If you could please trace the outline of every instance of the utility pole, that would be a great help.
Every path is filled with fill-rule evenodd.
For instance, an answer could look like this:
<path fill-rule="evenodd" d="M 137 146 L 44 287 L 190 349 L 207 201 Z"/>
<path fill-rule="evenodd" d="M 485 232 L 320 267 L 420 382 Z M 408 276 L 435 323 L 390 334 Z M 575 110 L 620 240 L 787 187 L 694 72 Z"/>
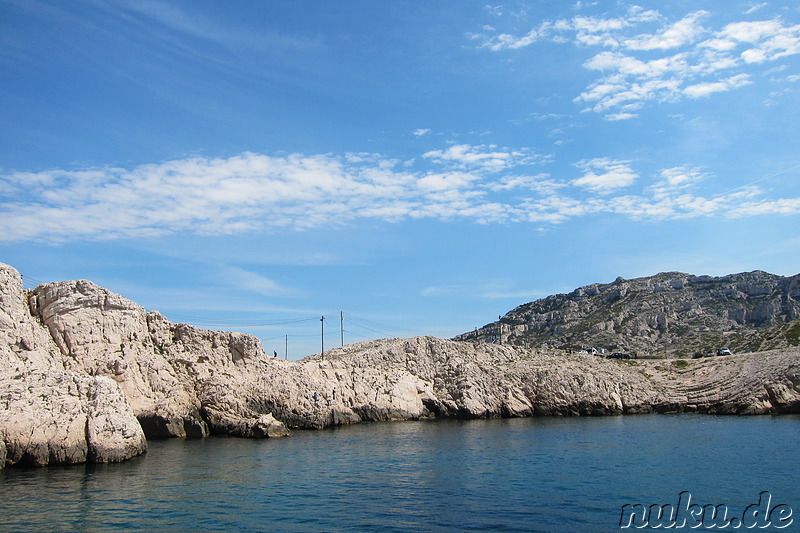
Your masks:
<path fill-rule="evenodd" d="M 324 356 L 324 323 L 325 317 L 321 315 L 320 323 L 321 321 L 321 355 Z"/>
<path fill-rule="evenodd" d="M 344 346 L 343 335 L 343 313 L 344 312 L 340 311 L 340 326 L 341 340 L 341 344 L 342 348 Z"/>
<path fill-rule="evenodd" d="M 499 344 L 502 345 L 502 321 L 501 323 L 502 316 L 498 316 L 498 332 Z"/>

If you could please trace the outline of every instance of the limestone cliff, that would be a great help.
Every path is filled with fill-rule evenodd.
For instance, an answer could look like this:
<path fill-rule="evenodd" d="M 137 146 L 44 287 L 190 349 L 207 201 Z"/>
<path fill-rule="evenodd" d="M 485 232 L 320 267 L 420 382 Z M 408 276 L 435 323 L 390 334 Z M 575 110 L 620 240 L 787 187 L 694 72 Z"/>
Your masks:
<path fill-rule="evenodd" d="M 108 376 L 119 384 L 148 437 L 201 437 L 213 432 L 245 436 L 262 435 L 277 436 L 287 431 L 267 413 L 250 408 L 251 390 L 275 363 L 266 358 L 259 340 L 251 335 L 201 330 L 184 324 L 173 324 L 157 312 L 147 312 L 140 306 L 89 281 L 83 280 L 40 285 L 27 296 L 31 311 L 49 330 L 59 349 L 65 368 L 80 374 Z"/>
<path fill-rule="evenodd" d="M 328 387 L 337 389 L 337 402 L 332 405 L 332 416 L 337 409 L 350 410 L 363 419 L 410 418 L 421 416 L 449 416 L 467 418 L 543 415 L 593 415 L 658 412 L 694 412 L 728 414 L 758 414 L 800 412 L 800 348 L 694 360 L 655 360 L 645 361 L 611 360 L 593 356 L 521 349 L 482 343 L 475 344 L 425 337 L 364 342 L 348 346 L 308 358 L 299 363 L 323 376 Z"/>
<path fill-rule="evenodd" d="M 315 428 L 366 421 L 431 417 L 498 417 L 544 415 L 590 415 L 682 411 L 740 414 L 800 412 L 800 351 L 796 349 L 686 361 L 616 361 L 546 349 L 533 349 L 444 340 L 428 337 L 371 341 L 347 346 L 293 362 L 266 356 L 257 337 L 238 333 L 208 331 L 172 322 L 86 280 L 44 284 L 31 291 L 23 291 L 17 272 L 0 264 L 0 466 L 22 463 L 38 464 L 121 460 L 144 451 L 146 437 L 201 437 L 212 433 L 251 437 L 285 436 L 290 428 Z"/>
<path fill-rule="evenodd" d="M 120 461 L 141 453 L 146 449 L 145 436 L 125 396 L 113 380 L 66 369 L 61 355 L 48 331 L 31 315 L 22 287 L 20 276 L 15 270 L 0 263 L 0 468 L 8 464 L 34 464 Z"/>

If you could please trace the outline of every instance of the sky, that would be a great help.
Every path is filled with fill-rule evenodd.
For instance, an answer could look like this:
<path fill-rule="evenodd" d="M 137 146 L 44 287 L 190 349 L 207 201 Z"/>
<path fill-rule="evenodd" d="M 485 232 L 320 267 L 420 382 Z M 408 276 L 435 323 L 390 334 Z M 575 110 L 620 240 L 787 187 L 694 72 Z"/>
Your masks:
<path fill-rule="evenodd" d="M 785 276 L 800 273 L 800 7 L 795 1 L 519 1 L 489 4 L 470 0 L 293 2 L 118 0 L 0 0 L 0 260 L 19 270 L 28 289 L 42 282 L 88 279 L 172 320 L 210 329 L 241 331 L 259 336 L 267 352 L 294 359 L 347 343 L 377 338 L 428 335 L 448 338 L 491 322 L 518 305 L 585 285 L 672 271 L 714 276 L 760 269 Z"/>

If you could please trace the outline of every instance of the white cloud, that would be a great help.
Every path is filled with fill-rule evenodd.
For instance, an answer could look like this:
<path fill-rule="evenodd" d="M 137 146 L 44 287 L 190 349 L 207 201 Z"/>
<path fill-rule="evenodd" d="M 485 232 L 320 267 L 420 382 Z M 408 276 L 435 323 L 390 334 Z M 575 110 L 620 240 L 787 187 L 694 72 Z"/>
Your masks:
<path fill-rule="evenodd" d="M 569 181 L 552 175 L 514 172 L 515 165 L 531 163 L 524 150 L 502 150 L 463 146 L 455 151 L 446 150 L 424 159 L 435 167 L 416 171 L 377 154 L 313 155 L 293 154 L 274 156 L 249 152 L 226 158 L 195 157 L 126 169 L 113 167 L 85 170 L 53 170 L 37 173 L 23 172 L 0 175 L 0 241 L 38 241 L 57 242 L 160 236 L 168 234 L 206 234 L 227 235 L 353 225 L 364 219 L 398 222 L 409 219 L 464 220 L 482 224 L 524 222 L 553 225 L 575 218 L 605 213 L 638 219 L 719 216 L 793 215 L 800 213 L 800 202 L 793 198 L 769 198 L 751 183 L 710 199 L 696 194 L 693 189 L 707 177 L 701 169 L 681 166 L 664 169 L 638 194 L 629 193 L 639 176 L 632 161 L 598 158 L 577 162 L 583 174 Z M 264 294 L 285 294 L 289 290 L 274 281 L 246 271 L 235 272 L 251 290 Z M 485 162 L 498 159 L 507 173 L 498 177 L 496 165 Z M 464 160 L 475 166 L 471 169 L 456 168 Z"/>
<path fill-rule="evenodd" d="M 549 28 L 545 26 L 539 29 L 532 29 L 526 34 L 520 37 L 516 37 L 510 34 L 500 34 L 490 38 L 476 37 L 483 40 L 482 47 L 490 49 L 492 51 L 497 51 L 509 49 L 512 50 L 523 48 L 546 38 L 546 30 Z"/>
<path fill-rule="evenodd" d="M 618 42 L 614 35 L 623 30 L 638 23 L 655 21 L 661 16 L 656 10 L 644 10 L 637 6 L 632 6 L 624 17 L 606 18 L 586 16 L 576 16 L 570 19 L 561 19 L 554 21 L 545 21 L 521 36 L 517 36 L 507 33 L 491 36 L 474 36 L 482 41 L 481 47 L 489 49 L 496 52 L 504 50 L 514 50 L 523 48 L 544 40 L 552 40 L 558 42 L 565 42 L 564 33 L 574 32 L 576 42 L 587 45 L 594 45 L 617 46 Z"/>
<path fill-rule="evenodd" d="M 733 49 L 737 46 L 736 42 L 730 39 L 724 38 L 714 38 L 706 41 L 702 42 L 699 46 L 713 49 L 719 51 L 729 51 Z"/>
<path fill-rule="evenodd" d="M 718 40 L 727 46 L 728 50 L 732 50 L 740 45 L 749 46 L 740 53 L 740 57 L 744 62 L 749 64 L 775 60 L 787 56 L 800 54 L 800 24 L 794 25 L 786 25 L 779 19 L 759 21 L 747 21 L 728 24 L 719 34 Z"/>
<path fill-rule="evenodd" d="M 707 174 L 702 169 L 689 167 L 680 166 L 661 170 L 658 174 L 658 180 L 648 189 L 652 196 L 657 199 L 663 199 L 667 197 L 685 194 L 687 190 L 693 188 L 707 178 Z"/>
<path fill-rule="evenodd" d="M 602 52 L 584 63 L 585 67 L 590 70 L 609 71 L 616 72 L 625 76 L 630 76 L 642 78 L 657 78 L 669 73 L 685 71 L 688 66 L 685 54 L 679 54 L 667 57 L 644 61 L 616 52 Z"/>
<path fill-rule="evenodd" d="M 441 164 L 455 165 L 458 169 L 477 168 L 492 172 L 496 172 L 519 164 L 532 162 L 535 158 L 524 151 L 503 149 L 498 150 L 496 145 L 485 145 L 475 146 L 463 144 L 455 144 L 444 150 L 433 150 L 422 155 L 423 158 L 432 160 Z"/>
<path fill-rule="evenodd" d="M 746 202 L 736 206 L 728 212 L 728 216 L 735 218 L 740 218 L 748 216 L 770 215 L 776 215 L 791 216 L 800 214 L 800 198 L 791 198 L 787 199 L 765 200 Z"/>
<path fill-rule="evenodd" d="M 584 175 L 572 181 L 573 185 L 587 189 L 593 192 L 604 194 L 610 193 L 617 189 L 629 186 L 638 178 L 638 174 L 633 171 L 629 165 L 630 161 L 618 161 L 605 158 L 597 158 L 582 161 L 575 165 L 584 170 Z"/>
<path fill-rule="evenodd" d="M 527 33 L 517 36 L 507 33 L 482 36 L 482 45 L 496 52 L 524 48 L 543 40 L 560 43 L 572 43 L 579 47 L 595 51 L 583 64 L 585 69 L 599 73 L 599 77 L 592 81 L 573 101 L 587 106 L 583 110 L 604 114 L 607 120 L 622 120 L 633 118 L 646 104 L 676 102 L 686 98 L 697 98 L 735 89 L 753 82 L 756 72 L 747 67 L 755 64 L 778 61 L 789 56 L 800 54 L 800 24 L 791 25 L 778 18 L 769 20 L 733 22 L 716 29 L 700 23 L 711 18 L 709 12 L 699 10 L 688 13 L 678 20 L 669 21 L 657 11 L 631 7 L 625 17 L 604 17 L 576 16 L 572 18 L 541 22 Z M 653 23 L 661 24 L 655 31 L 641 31 L 649 28 Z M 752 13 L 764 6 L 759 3 L 747 12 Z"/>
<path fill-rule="evenodd" d="M 755 43 L 769 37 L 776 35 L 782 28 L 781 22 L 777 20 L 769 20 L 765 21 L 749 21 L 732 23 L 727 25 L 720 33 L 722 38 L 727 38 L 742 42 Z"/>
<path fill-rule="evenodd" d="M 646 50 L 667 49 L 679 47 L 696 41 L 705 30 L 699 23 L 699 20 L 707 16 L 709 12 L 703 11 L 697 11 L 689 14 L 681 20 L 677 22 L 655 35 L 640 35 L 632 39 L 624 41 L 626 47 L 633 50 Z"/>
<path fill-rule="evenodd" d="M 557 190 L 565 186 L 563 183 L 550 179 L 548 174 L 539 174 L 534 176 L 524 175 L 505 176 L 496 182 L 487 184 L 488 189 L 494 191 L 507 191 L 517 189 L 525 189 L 538 192 L 545 195 L 551 195 Z"/>
<path fill-rule="evenodd" d="M 432 191 L 442 191 L 465 188 L 469 186 L 474 182 L 480 179 L 478 175 L 461 172 L 448 172 L 446 173 L 434 173 L 426 175 L 418 180 L 417 184 L 420 189 L 427 192 Z"/>
<path fill-rule="evenodd" d="M 625 112 L 623 113 L 615 113 L 609 114 L 605 116 L 606 120 L 611 121 L 615 121 L 626 120 L 638 117 L 638 114 Z"/>
<path fill-rule="evenodd" d="M 729 78 L 715 82 L 709 82 L 692 85 L 685 87 L 683 92 L 691 98 L 698 98 L 708 96 L 715 93 L 727 91 L 752 83 L 748 74 L 740 74 Z"/>
<path fill-rule="evenodd" d="M 560 29 L 564 29 L 568 28 L 580 32 L 581 31 L 594 34 L 599 33 L 605 33 L 611 31 L 620 30 L 629 25 L 629 22 L 622 18 L 617 18 L 607 19 L 592 17 L 577 16 L 570 21 L 561 21 Z"/>
<path fill-rule="evenodd" d="M 570 219 L 601 212 L 604 210 L 603 204 L 596 199 L 582 200 L 562 195 L 556 195 L 538 199 L 528 199 L 520 205 L 521 220 L 528 222 L 556 224 L 565 222 Z"/>
<path fill-rule="evenodd" d="M 416 136 L 423 136 L 429 134 L 432 130 L 428 128 L 420 128 L 415 130 L 413 133 Z"/>

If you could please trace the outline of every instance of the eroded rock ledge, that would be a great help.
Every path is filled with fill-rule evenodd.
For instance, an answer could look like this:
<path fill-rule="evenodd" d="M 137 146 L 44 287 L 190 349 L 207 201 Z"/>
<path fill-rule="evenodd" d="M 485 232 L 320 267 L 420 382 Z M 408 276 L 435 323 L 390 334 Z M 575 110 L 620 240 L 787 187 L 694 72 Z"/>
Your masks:
<path fill-rule="evenodd" d="M 692 361 L 676 366 L 669 361 L 613 361 L 592 357 L 444 340 L 428 337 L 371 341 L 347 346 L 293 363 L 266 356 L 258 339 L 246 334 L 209 331 L 171 322 L 157 312 L 147 312 L 135 303 L 85 280 L 45 284 L 24 292 L 18 272 L 0 263 L 0 465 L 119 461 L 144 452 L 147 437 L 202 437 L 213 433 L 250 437 L 272 437 L 288 435 L 288 428 L 315 428 L 366 421 L 436 417 L 480 418 L 543 415 L 594 415 L 657 412 L 693 412 L 743 414 L 800 412 L 800 353 L 797 349 Z"/>

